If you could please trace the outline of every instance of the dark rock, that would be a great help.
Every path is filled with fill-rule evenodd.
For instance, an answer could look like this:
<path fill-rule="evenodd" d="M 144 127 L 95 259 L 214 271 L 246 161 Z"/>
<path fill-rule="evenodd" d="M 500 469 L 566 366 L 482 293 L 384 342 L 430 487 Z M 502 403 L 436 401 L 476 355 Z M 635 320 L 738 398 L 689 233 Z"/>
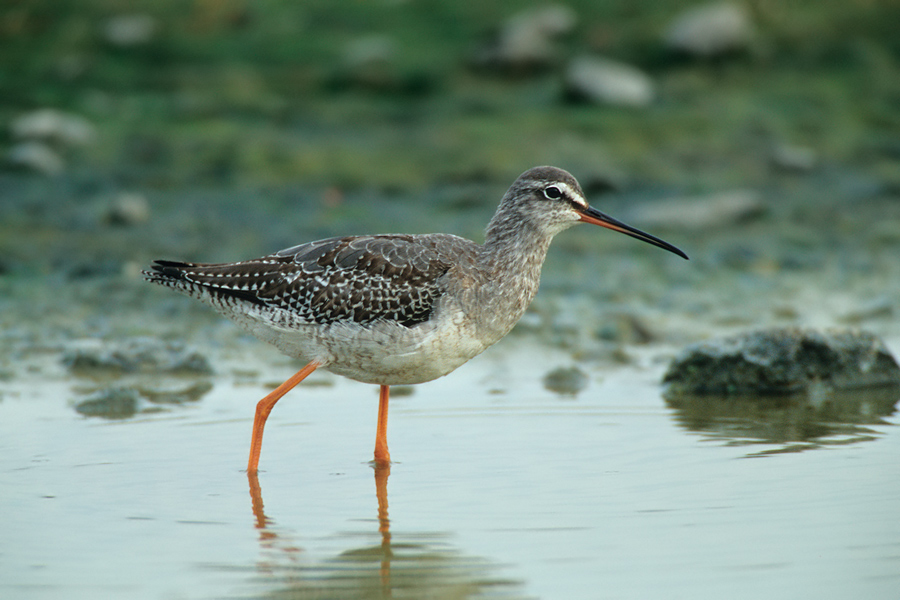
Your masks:
<path fill-rule="evenodd" d="M 150 402 L 156 404 L 181 404 L 198 401 L 207 393 L 212 390 L 213 384 L 209 381 L 199 381 L 184 387 L 173 389 L 165 389 L 141 387 L 139 390 L 141 396 L 145 398 Z"/>
<path fill-rule="evenodd" d="M 96 393 L 78 403 L 75 407 L 76 411 L 83 415 L 91 417 L 100 417 L 110 419 L 124 419 L 133 417 L 137 413 L 139 400 L 137 391 L 129 388 L 109 388 Z"/>
<path fill-rule="evenodd" d="M 130 373 L 139 372 L 156 372 L 198 374 L 211 374 L 212 370 L 206 357 L 196 351 L 187 349 L 182 343 L 165 342 L 151 338 L 133 338 L 115 342 L 104 342 L 100 340 L 89 340 L 80 342 L 74 347 L 66 351 L 63 356 L 63 362 L 74 374 L 85 375 L 106 372 Z"/>
<path fill-rule="evenodd" d="M 589 379 L 587 375 L 577 367 L 561 367 L 551 371 L 545 375 L 543 382 L 545 388 L 558 394 L 569 395 L 573 396 L 587 387 Z"/>
<path fill-rule="evenodd" d="M 853 330 L 826 332 L 788 328 L 767 330 L 704 342 L 688 347 L 672 362 L 663 379 L 668 397 L 687 395 L 779 395 L 806 393 L 819 396 L 832 390 L 843 390 L 892 385 L 900 387 L 900 367 L 880 339 L 872 334 Z"/>
<path fill-rule="evenodd" d="M 213 383 L 204 380 L 195 382 L 186 386 L 171 388 L 164 384 L 142 383 L 126 387 L 120 386 L 105 388 L 90 395 L 75 405 L 75 410 L 84 416 L 112 419 L 127 419 L 137 415 L 161 410 L 160 405 L 177 405 L 197 401 L 213 388 Z"/>

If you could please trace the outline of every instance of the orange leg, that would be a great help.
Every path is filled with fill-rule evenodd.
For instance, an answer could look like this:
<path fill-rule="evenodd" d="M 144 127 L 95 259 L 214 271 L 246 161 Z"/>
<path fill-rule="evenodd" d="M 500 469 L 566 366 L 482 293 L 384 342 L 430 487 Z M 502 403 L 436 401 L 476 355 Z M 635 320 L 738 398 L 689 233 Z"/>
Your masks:
<path fill-rule="evenodd" d="M 387 443 L 387 428 L 389 389 L 389 385 L 381 385 L 380 389 L 379 404 L 376 439 L 374 454 L 374 460 L 377 465 L 390 465 L 390 456 Z"/>
<path fill-rule="evenodd" d="M 312 361 L 265 397 L 257 404 L 252 434 L 250 454 L 248 465 L 248 473 L 254 474 L 257 472 L 261 449 L 263 433 L 266 421 L 271 411 L 278 400 L 320 366 L 318 362 Z"/>

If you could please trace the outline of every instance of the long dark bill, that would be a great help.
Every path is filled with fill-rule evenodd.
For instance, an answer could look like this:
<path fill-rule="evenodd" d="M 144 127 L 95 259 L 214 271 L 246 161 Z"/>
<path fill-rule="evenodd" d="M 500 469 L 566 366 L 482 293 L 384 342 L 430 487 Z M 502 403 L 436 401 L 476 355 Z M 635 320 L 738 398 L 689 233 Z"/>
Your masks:
<path fill-rule="evenodd" d="M 685 259 L 689 257 L 682 251 L 676 247 L 654 236 L 619 221 L 591 207 L 585 209 L 580 211 L 580 220 L 584 222 L 604 227 L 627 235 L 671 252 Z"/>

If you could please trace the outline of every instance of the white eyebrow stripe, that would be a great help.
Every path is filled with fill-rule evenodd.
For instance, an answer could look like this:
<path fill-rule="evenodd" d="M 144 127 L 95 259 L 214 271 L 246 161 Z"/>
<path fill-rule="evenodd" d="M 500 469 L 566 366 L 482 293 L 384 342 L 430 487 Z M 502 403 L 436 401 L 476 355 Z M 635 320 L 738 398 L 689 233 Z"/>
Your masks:
<path fill-rule="evenodd" d="M 554 182 L 552 185 L 556 186 L 562 191 L 565 198 L 581 207 L 586 208 L 588 207 L 587 202 L 583 199 L 581 195 L 565 182 Z"/>

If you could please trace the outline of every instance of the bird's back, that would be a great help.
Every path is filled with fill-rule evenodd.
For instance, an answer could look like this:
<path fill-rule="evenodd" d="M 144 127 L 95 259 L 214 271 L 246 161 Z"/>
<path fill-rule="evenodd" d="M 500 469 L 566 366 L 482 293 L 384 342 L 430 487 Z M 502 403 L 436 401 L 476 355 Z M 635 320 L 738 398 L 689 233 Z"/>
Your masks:
<path fill-rule="evenodd" d="M 261 339 L 271 343 L 289 355 L 334 365 L 363 361 L 372 344 L 387 348 L 385 354 L 407 354 L 419 350 L 436 329 L 435 314 L 453 288 L 449 271 L 475 271 L 480 246 L 463 238 L 445 234 L 409 235 L 398 234 L 329 238 L 300 245 L 254 260 L 217 264 L 156 261 L 145 274 L 147 279 L 202 300 Z M 357 370 L 379 371 L 376 367 L 359 364 Z M 472 348 L 460 352 L 474 356 Z M 372 361 L 376 361 L 378 352 L 372 352 Z"/>

